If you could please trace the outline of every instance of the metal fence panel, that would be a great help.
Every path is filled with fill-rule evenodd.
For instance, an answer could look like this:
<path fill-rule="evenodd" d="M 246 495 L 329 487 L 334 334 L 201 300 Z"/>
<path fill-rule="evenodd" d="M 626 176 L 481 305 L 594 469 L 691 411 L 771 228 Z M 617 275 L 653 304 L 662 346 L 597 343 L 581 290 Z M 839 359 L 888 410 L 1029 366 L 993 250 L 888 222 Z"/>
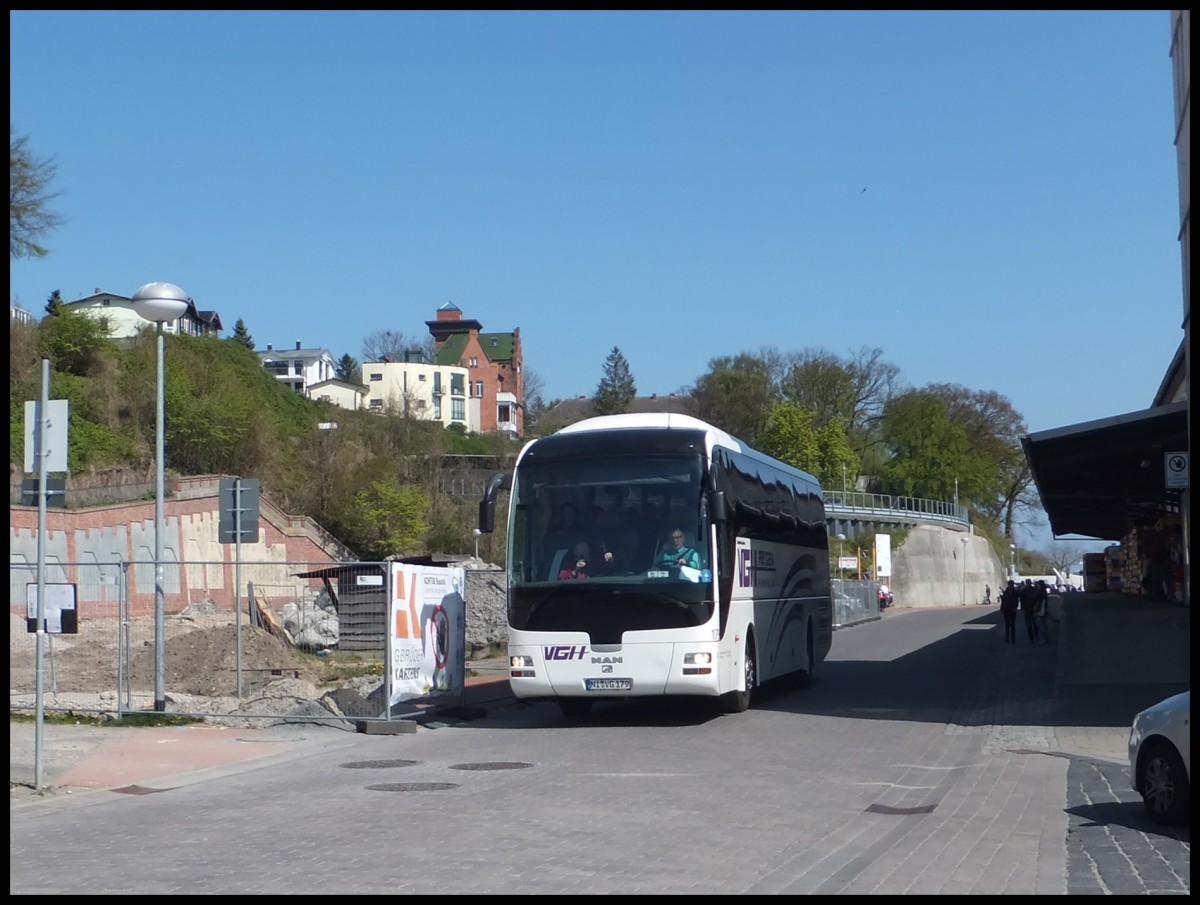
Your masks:
<path fill-rule="evenodd" d="M 390 719 L 410 715 L 424 707 L 446 702 L 432 693 L 427 700 L 405 701 L 410 714 L 399 714 L 387 708 L 385 670 L 389 639 L 390 563 L 190 562 L 164 564 L 164 587 L 162 668 L 167 712 L 203 715 L 344 720 Z M 154 563 L 47 563 L 46 574 L 49 582 L 72 582 L 78 586 L 78 634 L 48 636 L 43 651 L 43 704 L 46 709 L 119 713 L 153 710 L 158 666 L 155 650 Z M 26 583 L 37 581 L 36 564 L 10 563 L 10 709 L 35 708 L 37 682 L 36 637 L 26 629 Z"/>

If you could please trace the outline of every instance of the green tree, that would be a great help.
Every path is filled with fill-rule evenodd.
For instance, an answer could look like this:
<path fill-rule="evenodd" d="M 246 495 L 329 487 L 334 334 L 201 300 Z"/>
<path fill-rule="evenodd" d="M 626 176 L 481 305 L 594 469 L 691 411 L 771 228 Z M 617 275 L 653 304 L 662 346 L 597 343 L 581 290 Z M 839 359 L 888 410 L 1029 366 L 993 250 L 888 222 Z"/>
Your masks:
<path fill-rule="evenodd" d="M 812 349 L 801 352 L 787 370 L 779 385 L 782 397 L 814 412 L 816 426 L 820 428 L 832 421 L 841 421 L 854 451 L 860 456 L 878 440 L 878 422 L 887 403 L 897 391 L 899 369 L 883 359 L 882 349 L 863 347 L 846 360 L 822 349 Z"/>
<path fill-rule="evenodd" d="M 628 411 L 630 404 L 636 396 L 636 384 L 632 376 L 628 362 L 618 348 L 614 346 L 605 361 L 603 375 L 592 398 L 595 414 L 600 415 L 618 414 Z"/>
<path fill-rule="evenodd" d="M 971 454 L 966 426 L 952 420 L 945 399 L 929 391 L 913 391 L 893 400 L 887 407 L 883 427 L 883 438 L 892 457 L 881 469 L 885 492 L 943 500 L 953 499 L 956 481 L 971 483 L 979 480 L 980 460 Z"/>
<path fill-rule="evenodd" d="M 45 307 L 46 314 L 50 316 L 56 316 L 64 310 L 64 301 L 61 296 L 60 290 L 52 290 Z"/>
<path fill-rule="evenodd" d="M 761 450 L 779 459 L 814 475 L 826 489 L 841 486 L 844 465 L 851 474 L 856 470 L 857 460 L 850 448 L 840 421 L 834 420 L 819 428 L 815 427 L 816 415 L 792 403 L 782 402 L 773 405 L 757 443 Z"/>
<path fill-rule="evenodd" d="M 28 149 L 28 136 L 19 136 L 10 122 L 10 259 L 47 256 L 48 250 L 39 243 L 44 235 L 62 224 L 64 218 L 50 210 L 49 205 L 61 193 L 50 191 L 50 186 L 58 170 L 53 158 L 38 158 Z"/>
<path fill-rule="evenodd" d="M 115 348 L 109 337 L 109 322 L 107 317 L 96 318 L 78 311 L 73 311 L 59 305 L 54 308 L 54 313 L 43 319 L 38 334 L 38 350 L 41 357 L 49 359 L 54 370 L 82 376 L 88 374 L 96 364 L 98 356 Z M 56 292 L 47 308 L 55 302 Z"/>
<path fill-rule="evenodd" d="M 430 505 L 429 500 L 418 487 L 389 480 L 375 480 L 365 489 L 356 494 L 354 498 L 358 512 L 355 520 L 356 538 L 368 558 L 382 559 L 415 553 L 429 526 L 426 520 Z"/>
<path fill-rule="evenodd" d="M 755 445 L 774 404 L 779 398 L 776 378 L 777 364 L 770 351 L 756 355 L 749 353 L 715 358 L 709 361 L 709 370 L 688 390 L 697 416 L 749 444 Z"/>
<path fill-rule="evenodd" d="M 233 333 L 230 339 L 235 342 L 243 346 L 249 350 L 254 351 L 255 347 L 255 343 L 252 337 L 249 333 L 246 325 L 243 319 L 239 318 L 235 324 Z"/>
<path fill-rule="evenodd" d="M 354 357 L 347 353 L 342 356 L 335 364 L 335 374 L 337 378 L 347 382 L 359 384 L 362 384 L 362 371 L 361 366 L 358 361 Z"/>

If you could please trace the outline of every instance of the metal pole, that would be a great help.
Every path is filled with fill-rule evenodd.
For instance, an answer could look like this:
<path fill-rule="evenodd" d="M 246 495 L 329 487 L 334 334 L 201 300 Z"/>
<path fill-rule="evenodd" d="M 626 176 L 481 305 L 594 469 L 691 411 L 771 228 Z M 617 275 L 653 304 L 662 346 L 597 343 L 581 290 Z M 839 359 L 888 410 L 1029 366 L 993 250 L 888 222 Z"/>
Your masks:
<path fill-rule="evenodd" d="M 36 409 L 36 421 L 39 483 L 38 488 L 38 531 L 36 548 L 37 562 L 37 596 L 35 646 L 36 668 L 35 705 L 35 789 L 40 792 L 43 787 L 44 674 L 45 612 L 45 546 L 47 511 L 48 472 L 46 419 L 49 403 L 49 359 L 42 359 L 42 394 Z"/>
<path fill-rule="evenodd" d="M 165 455 L 164 433 L 165 429 L 164 344 L 163 324 L 159 321 L 157 327 L 156 465 L 155 548 L 155 665 L 154 710 L 159 713 L 166 710 L 165 693 L 165 629 L 164 572 L 163 565 L 165 518 L 164 513 Z"/>
<path fill-rule="evenodd" d="M 234 479 L 235 550 L 235 623 L 236 645 L 236 673 L 235 677 L 236 687 L 235 697 L 240 700 L 242 693 L 242 645 L 240 596 L 241 570 L 241 477 Z"/>
<path fill-rule="evenodd" d="M 960 538 L 963 545 L 963 557 L 962 580 L 962 584 L 960 600 L 960 605 L 965 607 L 965 593 L 967 565 L 967 548 L 969 544 L 969 539 L 965 537 Z"/>

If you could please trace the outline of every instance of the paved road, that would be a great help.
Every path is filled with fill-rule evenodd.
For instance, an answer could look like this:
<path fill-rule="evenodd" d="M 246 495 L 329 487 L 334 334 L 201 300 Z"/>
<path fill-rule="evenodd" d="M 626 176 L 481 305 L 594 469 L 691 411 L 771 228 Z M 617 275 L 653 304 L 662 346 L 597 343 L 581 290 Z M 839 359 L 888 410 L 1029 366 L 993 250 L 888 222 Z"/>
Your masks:
<path fill-rule="evenodd" d="M 311 723 L 262 729 L 46 727 L 47 794 L 35 794 L 19 778 L 32 776 L 32 726 L 15 723 L 11 735 L 10 894 L 326 893 L 512 894 L 643 893 L 1189 894 L 1191 829 L 1163 829 L 1149 822 L 1128 783 L 1124 748 L 1129 715 L 1177 688 L 1096 686 L 1053 693 L 1053 648 L 1003 644 L 993 610 L 956 617 L 974 626 L 985 678 L 968 692 L 950 720 L 894 724 L 894 750 L 873 762 L 867 751 L 848 756 L 835 745 L 853 717 L 770 706 L 726 719 L 669 710 L 641 718 L 619 710 L 581 731 L 596 742 L 580 751 L 580 728 L 566 728 L 547 705 L 523 706 L 501 694 L 481 720 L 446 720 L 407 736 L 370 736 Z M 847 769 L 862 772 L 864 793 L 852 802 L 824 787 L 787 758 L 799 722 L 820 726 Z M 722 752 L 744 744 L 749 727 L 760 761 L 755 775 L 732 776 L 718 767 Z M 873 625 L 900 629 L 909 620 L 950 617 L 898 610 Z M 761 782 L 777 783 L 778 800 L 762 802 Z"/>

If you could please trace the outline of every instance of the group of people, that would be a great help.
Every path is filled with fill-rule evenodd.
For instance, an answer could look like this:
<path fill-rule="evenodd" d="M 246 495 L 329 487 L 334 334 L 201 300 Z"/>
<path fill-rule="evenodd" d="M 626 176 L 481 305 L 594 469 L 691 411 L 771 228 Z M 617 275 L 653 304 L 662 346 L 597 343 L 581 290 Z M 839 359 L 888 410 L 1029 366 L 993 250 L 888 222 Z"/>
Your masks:
<path fill-rule="evenodd" d="M 577 539 L 571 547 L 570 558 L 564 561 L 558 575 L 558 579 L 580 579 L 594 577 L 610 572 L 620 564 L 612 550 L 605 549 L 593 559 L 589 541 Z M 700 569 L 700 557 L 697 550 L 685 544 L 685 534 L 681 528 L 675 527 L 667 534 L 661 550 L 655 558 L 654 565 L 660 567 L 672 567 L 685 566 L 695 569 Z"/>
<path fill-rule="evenodd" d="M 1022 613 L 1030 643 L 1049 643 L 1047 622 L 1046 618 L 1048 605 L 1049 590 L 1045 581 L 1040 579 L 1035 582 L 1031 579 L 1025 579 L 1019 587 L 1014 579 L 1009 579 L 1005 587 L 1000 594 L 1000 607 L 1005 629 L 1005 643 L 1016 644 L 1016 627 L 1018 610 Z"/>

